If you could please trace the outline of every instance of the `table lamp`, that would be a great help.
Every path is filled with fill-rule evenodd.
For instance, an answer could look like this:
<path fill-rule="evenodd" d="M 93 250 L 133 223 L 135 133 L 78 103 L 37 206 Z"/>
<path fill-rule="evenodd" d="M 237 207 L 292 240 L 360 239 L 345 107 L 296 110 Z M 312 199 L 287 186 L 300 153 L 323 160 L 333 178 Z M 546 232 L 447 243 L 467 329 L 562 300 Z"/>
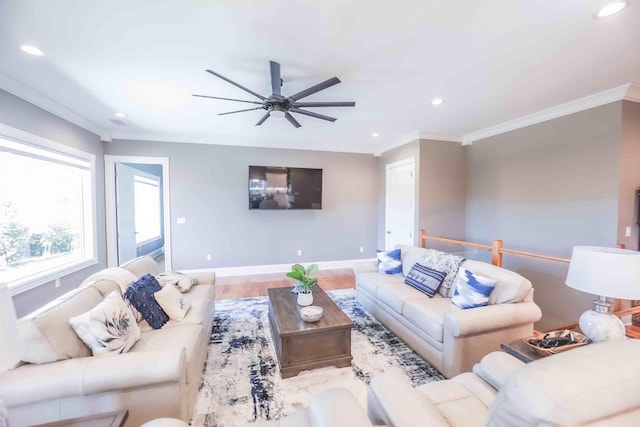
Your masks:
<path fill-rule="evenodd" d="M 612 313 L 612 303 L 606 298 L 633 299 L 640 299 L 640 252 L 622 249 L 590 246 L 577 246 L 573 249 L 566 281 L 568 286 L 577 290 L 597 295 L 599 299 L 594 301 L 594 307 L 581 315 L 579 321 L 580 330 L 594 342 L 624 339 L 626 334 L 624 325 L 620 319 Z"/>
<path fill-rule="evenodd" d="M 0 373 L 12 369 L 17 365 L 21 358 L 20 349 L 20 342 L 18 333 L 16 315 L 11 296 L 6 284 L 0 283 L 0 345 L 1 349 L 0 354 Z"/>

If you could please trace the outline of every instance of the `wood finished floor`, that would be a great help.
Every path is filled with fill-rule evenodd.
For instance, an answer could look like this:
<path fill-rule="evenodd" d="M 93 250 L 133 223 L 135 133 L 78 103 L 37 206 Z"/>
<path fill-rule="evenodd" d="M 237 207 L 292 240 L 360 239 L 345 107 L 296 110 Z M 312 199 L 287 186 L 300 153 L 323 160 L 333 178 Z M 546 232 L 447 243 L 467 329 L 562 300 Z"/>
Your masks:
<path fill-rule="evenodd" d="M 221 277 L 216 277 L 216 300 L 220 300 L 262 296 L 267 296 L 267 288 L 284 287 L 293 286 L 294 281 L 286 277 L 284 273 L 271 273 L 267 274 Z M 348 268 L 344 269 L 322 270 L 316 273 L 319 285 L 325 291 L 329 290 L 346 289 L 355 287 L 355 276 L 351 269 Z"/>

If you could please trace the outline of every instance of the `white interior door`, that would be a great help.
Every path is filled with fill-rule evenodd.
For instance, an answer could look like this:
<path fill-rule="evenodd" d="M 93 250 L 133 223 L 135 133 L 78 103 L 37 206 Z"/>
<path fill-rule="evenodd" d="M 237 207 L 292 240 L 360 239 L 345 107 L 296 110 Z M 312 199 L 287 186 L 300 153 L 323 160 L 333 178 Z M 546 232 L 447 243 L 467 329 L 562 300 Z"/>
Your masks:
<path fill-rule="evenodd" d="M 135 258 L 137 254 L 135 219 L 135 202 L 134 179 L 137 170 L 120 163 L 115 163 L 116 173 L 116 211 L 117 233 L 118 265 Z"/>
<path fill-rule="evenodd" d="M 385 221 L 385 250 L 391 250 L 398 244 L 414 245 L 415 215 L 415 161 L 413 157 L 402 161 L 386 165 L 386 198 Z"/>

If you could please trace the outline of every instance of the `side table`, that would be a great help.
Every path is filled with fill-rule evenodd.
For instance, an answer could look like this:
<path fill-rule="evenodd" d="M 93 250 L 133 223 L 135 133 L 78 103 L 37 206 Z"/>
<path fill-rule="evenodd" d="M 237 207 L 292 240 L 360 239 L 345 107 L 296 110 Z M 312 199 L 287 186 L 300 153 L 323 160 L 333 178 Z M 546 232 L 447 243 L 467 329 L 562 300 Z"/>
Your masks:
<path fill-rule="evenodd" d="M 507 353 L 515 357 L 525 363 L 529 363 L 535 360 L 540 359 L 547 356 L 541 356 L 536 353 L 521 339 L 517 339 L 500 345 L 501 349 Z"/>

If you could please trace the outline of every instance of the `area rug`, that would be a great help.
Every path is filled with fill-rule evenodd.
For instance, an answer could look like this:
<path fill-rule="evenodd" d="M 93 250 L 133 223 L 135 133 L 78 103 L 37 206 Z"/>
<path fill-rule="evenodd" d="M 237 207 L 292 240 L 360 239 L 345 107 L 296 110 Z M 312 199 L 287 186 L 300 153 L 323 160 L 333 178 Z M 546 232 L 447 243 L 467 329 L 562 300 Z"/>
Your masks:
<path fill-rule="evenodd" d="M 202 383 L 191 424 L 198 427 L 237 427 L 251 421 L 277 419 L 307 406 L 311 396 L 321 390 L 337 387 L 343 387 L 352 392 L 364 407 L 366 403 L 366 387 L 371 377 L 383 373 L 392 373 L 403 376 L 416 385 L 445 378 L 435 368 L 415 353 L 395 335 L 366 312 L 355 299 L 355 290 L 350 289 L 326 292 L 354 322 L 352 333 L 352 366 L 343 368 L 328 367 L 303 372 L 294 377 L 282 379 L 280 375 L 268 321 L 268 303 L 266 297 L 236 299 L 216 302 L 216 310 L 212 335 Z"/>

